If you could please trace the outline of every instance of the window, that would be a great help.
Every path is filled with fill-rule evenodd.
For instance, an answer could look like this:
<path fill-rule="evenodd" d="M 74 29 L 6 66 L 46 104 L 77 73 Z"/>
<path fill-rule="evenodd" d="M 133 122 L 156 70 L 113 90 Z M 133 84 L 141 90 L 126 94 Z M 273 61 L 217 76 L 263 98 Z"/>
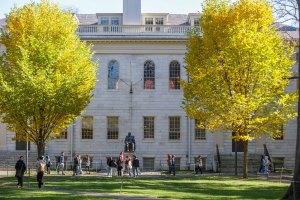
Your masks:
<path fill-rule="evenodd" d="M 117 61 L 110 61 L 108 67 L 108 89 L 119 89 L 119 65 Z"/>
<path fill-rule="evenodd" d="M 155 89 L 155 66 L 153 62 L 151 61 L 146 61 L 144 65 L 144 89 Z"/>
<path fill-rule="evenodd" d="M 143 158 L 143 170 L 154 170 L 155 168 L 154 167 L 154 163 L 155 159 L 153 158 Z"/>
<path fill-rule="evenodd" d="M 155 18 L 155 24 L 158 25 L 163 25 L 163 18 Z"/>
<path fill-rule="evenodd" d="M 180 138 L 180 117 L 176 117 L 178 116 L 174 117 L 169 117 L 169 139 L 172 140 L 179 140 Z"/>
<path fill-rule="evenodd" d="M 84 116 L 82 119 L 82 139 L 93 139 L 93 117 L 91 116 Z"/>
<path fill-rule="evenodd" d="M 199 18 L 195 18 L 194 21 L 194 26 L 200 26 L 200 19 Z"/>
<path fill-rule="evenodd" d="M 107 17 L 101 17 L 100 23 L 102 24 L 100 25 L 108 25 L 109 23 L 109 18 Z"/>
<path fill-rule="evenodd" d="M 26 150 L 26 141 L 20 141 L 16 140 L 16 150 Z M 28 142 L 28 150 L 30 150 L 30 142 Z"/>
<path fill-rule="evenodd" d="M 114 25 L 119 25 L 119 18 L 117 17 L 112 17 L 111 20 L 111 24 Z"/>
<path fill-rule="evenodd" d="M 176 61 L 172 61 L 169 66 L 169 88 L 172 89 L 180 89 L 180 64 Z"/>
<path fill-rule="evenodd" d="M 148 31 L 152 31 L 153 29 L 153 18 L 145 18 L 145 25 L 149 25 L 150 26 L 146 26 L 145 30 Z"/>
<path fill-rule="evenodd" d="M 118 124 L 119 118 L 117 117 L 107 117 L 107 139 L 118 139 L 119 131 Z"/>
<path fill-rule="evenodd" d="M 154 117 L 144 117 L 144 138 L 154 138 Z"/>
<path fill-rule="evenodd" d="M 283 135 L 284 133 L 284 128 L 283 124 L 279 126 L 278 131 L 279 132 L 275 132 L 277 133 L 273 135 L 273 139 L 276 140 L 283 140 L 284 139 Z"/>
<path fill-rule="evenodd" d="M 199 122 L 196 118 L 195 123 L 195 140 L 206 140 L 206 129 L 204 128 L 200 128 L 197 126 L 199 123 Z"/>
<path fill-rule="evenodd" d="M 101 17 L 100 24 L 101 22 L 101 25 L 108 25 L 109 23 L 109 18 L 107 17 Z M 109 27 L 105 26 L 103 28 L 104 33 L 105 32 L 108 32 L 109 31 Z"/>
<path fill-rule="evenodd" d="M 59 135 L 58 134 L 57 139 L 67 139 L 68 131 L 67 133 L 67 128 L 65 128 L 65 129 L 61 131 Z"/>
<path fill-rule="evenodd" d="M 158 25 L 163 25 L 163 18 L 155 18 L 155 24 Z M 161 29 L 161 27 L 159 26 L 158 27 L 157 25 L 156 30 L 158 33 Z"/>

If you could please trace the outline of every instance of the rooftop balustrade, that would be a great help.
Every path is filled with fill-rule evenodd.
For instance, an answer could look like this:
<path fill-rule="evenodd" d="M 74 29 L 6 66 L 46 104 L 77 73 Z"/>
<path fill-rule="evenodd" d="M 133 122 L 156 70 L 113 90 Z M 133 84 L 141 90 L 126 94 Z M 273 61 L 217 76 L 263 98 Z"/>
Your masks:
<path fill-rule="evenodd" d="M 79 25 L 77 32 L 79 36 L 123 36 L 121 35 L 130 36 L 187 36 L 188 32 L 189 32 L 195 29 L 199 29 L 199 27 L 191 26 L 186 26 L 164 25 L 111 25 Z"/>

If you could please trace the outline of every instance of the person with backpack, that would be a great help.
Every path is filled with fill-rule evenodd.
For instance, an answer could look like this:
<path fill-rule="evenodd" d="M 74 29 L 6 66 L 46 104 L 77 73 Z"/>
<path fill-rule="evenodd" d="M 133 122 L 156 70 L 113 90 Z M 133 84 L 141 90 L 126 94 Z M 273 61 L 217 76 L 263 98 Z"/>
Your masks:
<path fill-rule="evenodd" d="M 112 159 L 109 163 L 109 165 L 112 169 L 112 176 L 115 176 L 116 174 L 116 172 L 118 165 L 116 161 L 117 160 Z"/>
<path fill-rule="evenodd" d="M 43 157 L 41 157 L 37 160 L 36 165 L 37 177 L 38 187 L 40 190 L 43 184 L 44 184 L 42 179 L 43 179 L 44 174 L 46 165 L 45 160 L 44 162 Z"/>
<path fill-rule="evenodd" d="M 61 154 L 58 158 L 58 162 L 56 163 L 58 163 L 57 168 L 57 174 L 59 174 L 60 170 L 62 171 L 62 175 L 66 175 L 64 173 L 64 152 L 61 152 Z"/>
<path fill-rule="evenodd" d="M 17 187 L 20 188 L 24 187 L 23 186 L 23 180 L 24 174 L 26 170 L 26 166 L 23 160 L 25 158 L 22 156 L 21 155 L 18 161 L 17 161 L 15 165 L 16 173 L 15 177 L 17 177 L 18 181 Z"/>
<path fill-rule="evenodd" d="M 50 174 L 51 161 L 49 156 L 47 155 L 45 156 L 46 168 L 47 174 Z"/>

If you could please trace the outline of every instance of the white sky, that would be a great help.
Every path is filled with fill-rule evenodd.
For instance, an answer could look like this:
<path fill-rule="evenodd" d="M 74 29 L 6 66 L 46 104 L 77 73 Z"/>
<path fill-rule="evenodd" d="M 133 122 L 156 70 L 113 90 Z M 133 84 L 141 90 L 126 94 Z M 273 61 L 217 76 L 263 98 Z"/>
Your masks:
<path fill-rule="evenodd" d="M 143 13 L 162 13 L 181 14 L 196 13 L 201 11 L 201 5 L 204 0 L 141 0 L 141 4 L 142 4 L 141 8 Z M 123 5 L 123 0 L 51 0 L 59 4 L 61 8 L 65 9 L 66 8 L 71 8 L 76 9 L 78 13 L 82 14 L 105 13 L 122 13 L 123 8 L 122 3 Z M 32 1 L 35 2 L 40 2 L 40 0 L 0 0 L 0 18 L 4 18 L 6 13 L 7 15 L 15 5 L 18 7 L 23 6 L 23 5 Z"/>

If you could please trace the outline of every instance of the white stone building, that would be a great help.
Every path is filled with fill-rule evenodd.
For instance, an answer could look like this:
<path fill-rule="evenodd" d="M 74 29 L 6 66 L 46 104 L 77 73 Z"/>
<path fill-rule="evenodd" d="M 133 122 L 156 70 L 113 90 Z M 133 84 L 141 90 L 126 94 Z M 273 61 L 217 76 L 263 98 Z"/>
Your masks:
<path fill-rule="evenodd" d="M 179 84 L 179 79 L 186 79 L 184 57 L 186 50 L 187 32 L 199 24 L 199 14 L 141 13 L 141 0 L 123 0 L 123 13 L 76 14 L 79 23 L 78 34 L 81 39 L 93 44 L 94 58 L 99 64 L 97 77 L 98 81 L 94 93 L 94 97 L 82 115 L 68 127 L 61 137 L 48 143 L 47 150 L 52 159 L 63 151 L 70 161 L 70 154 L 92 155 L 94 162 L 104 162 L 107 156 L 117 157 L 121 151 L 124 151 L 124 139 L 129 131 L 135 136 L 136 144 L 136 154 L 140 160 L 141 166 L 146 169 L 156 169 L 166 165 L 167 153 L 175 154 L 178 166 L 182 169 L 186 169 L 189 165 L 194 163 L 194 159 L 200 154 L 205 158 L 205 165 L 207 169 L 215 169 L 217 161 L 217 144 L 221 160 L 228 160 L 232 163 L 234 156 L 232 140 L 230 138 L 231 133 L 223 134 L 212 134 L 206 131 L 195 128 L 195 120 L 187 118 L 182 106 L 183 92 Z M 256 162 L 264 151 L 263 144 L 266 144 L 268 150 L 274 161 L 283 162 L 285 167 L 292 168 L 294 164 L 296 129 L 296 124 L 293 120 L 286 129 L 288 133 L 281 140 L 272 140 L 268 139 L 249 142 L 249 155 Z M 3 124 L 0 131 L 0 151 L 5 155 L 14 152 L 18 155 L 25 153 L 24 145 L 10 139 L 16 134 L 8 132 Z M 32 146 L 29 155 L 35 155 L 36 148 Z M 296 81 L 291 81 L 291 88 L 295 87 Z M 238 153 L 240 157 L 243 153 Z"/>

